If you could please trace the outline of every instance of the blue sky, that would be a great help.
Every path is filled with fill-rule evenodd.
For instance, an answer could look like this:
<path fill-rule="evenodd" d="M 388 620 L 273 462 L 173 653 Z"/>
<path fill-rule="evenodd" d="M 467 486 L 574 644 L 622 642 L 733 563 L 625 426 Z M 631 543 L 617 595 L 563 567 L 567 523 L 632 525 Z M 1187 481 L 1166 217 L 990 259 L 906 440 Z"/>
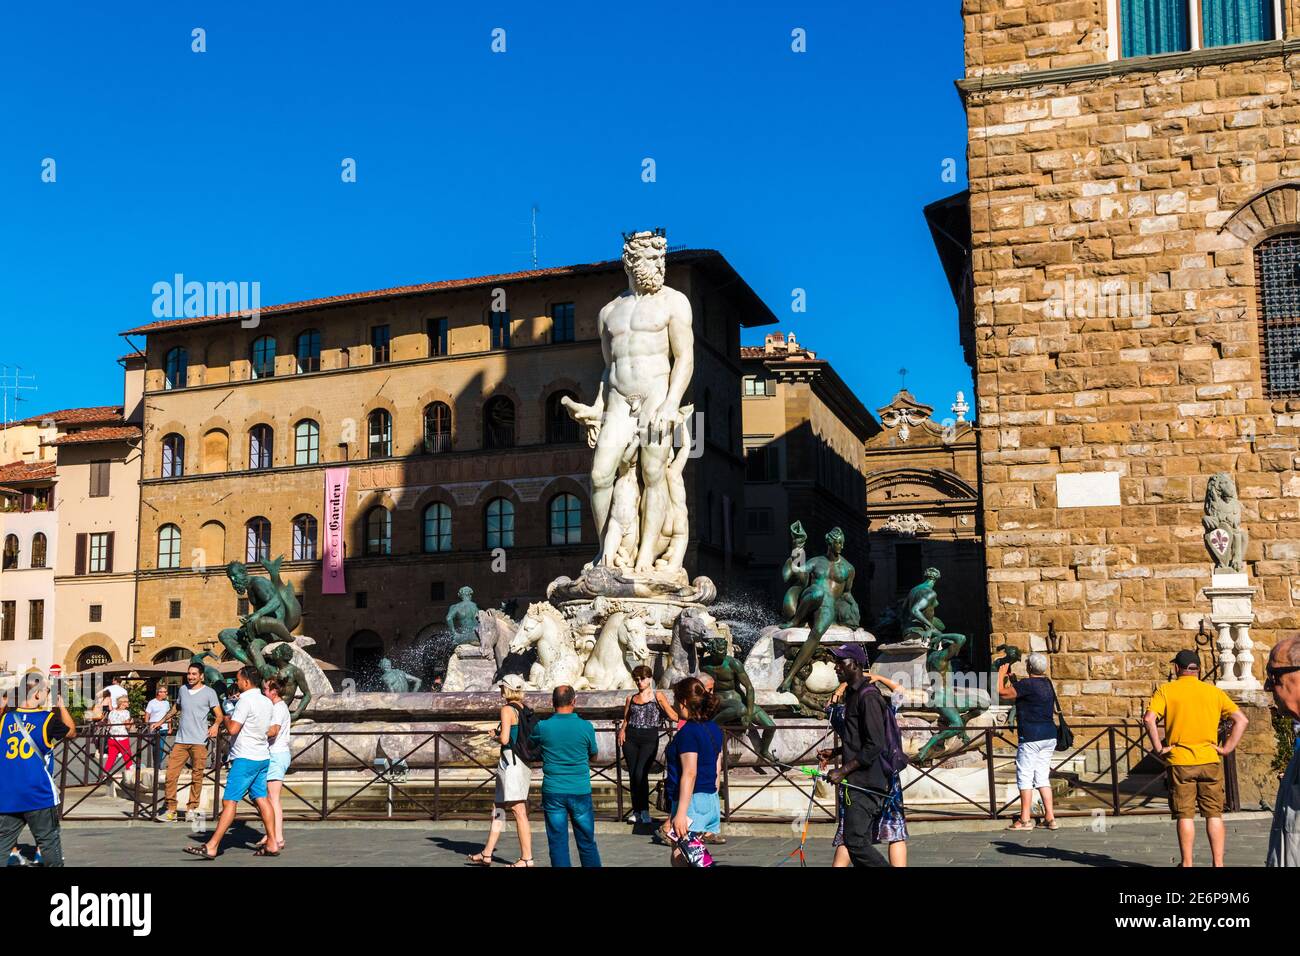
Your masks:
<path fill-rule="evenodd" d="M 529 207 L 540 207 L 540 266 L 614 258 L 622 229 L 665 226 L 672 245 L 719 248 L 802 343 L 828 358 L 871 410 L 889 401 L 906 366 L 910 390 L 945 414 L 957 388 L 972 391 L 958 343 L 954 308 L 921 212 L 923 205 L 965 187 L 965 124 L 954 81 L 962 72 L 961 22 L 957 0 L 921 0 L 933 9 L 917 33 L 916 4 L 678 3 L 511 4 L 190 2 L 113 4 L 9 5 L 0 18 L 0 320 L 5 330 L 0 361 L 38 376 L 23 413 L 120 401 L 120 330 L 151 320 L 152 285 L 179 272 L 194 280 L 260 281 L 262 304 L 530 267 Z M 357 182 L 341 182 L 342 159 L 356 159 Z M 195 27 L 206 30 L 207 53 L 190 51 Z M 806 30 L 807 53 L 790 50 L 794 28 Z M 795 288 L 807 290 L 807 312 L 790 311 Z M 491 52 L 493 28 L 505 29 L 506 53 Z M 45 158 L 55 159 L 57 182 L 40 181 Z M 644 158 L 655 160 L 656 182 L 641 181 Z M 957 182 L 943 181 L 944 159 L 955 161 Z"/>

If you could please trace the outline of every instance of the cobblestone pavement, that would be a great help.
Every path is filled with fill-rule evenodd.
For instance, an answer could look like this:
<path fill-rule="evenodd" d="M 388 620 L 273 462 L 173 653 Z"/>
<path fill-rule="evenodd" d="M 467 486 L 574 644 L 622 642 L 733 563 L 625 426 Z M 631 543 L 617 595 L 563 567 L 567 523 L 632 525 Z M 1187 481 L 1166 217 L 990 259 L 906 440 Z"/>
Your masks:
<path fill-rule="evenodd" d="M 914 866 L 972 865 L 998 866 L 1169 867 L 1177 861 L 1173 825 L 1164 818 L 1111 824 L 1104 833 L 1068 824 L 1057 831 L 952 830 L 916 832 L 909 841 L 909 863 Z M 213 866 L 463 866 L 465 856 L 481 848 L 487 827 L 382 822 L 361 824 L 307 823 L 287 826 L 288 847 L 280 859 L 258 860 L 247 847 L 261 834 L 240 822 L 226 838 L 223 854 Z M 69 866 L 184 866 L 205 864 L 182 855 L 181 848 L 200 838 L 184 824 L 99 824 L 70 822 L 63 827 L 64 844 Z M 789 855 L 798 845 L 797 834 L 782 835 L 780 827 L 768 827 L 758 835 L 731 835 L 726 845 L 713 848 L 715 859 L 722 866 L 798 866 Z M 612 824 L 601 824 L 596 836 L 604 864 L 610 866 L 663 866 L 669 851 L 652 843 L 649 834 Z M 1269 824 L 1266 819 L 1229 819 L 1227 862 L 1229 866 L 1259 866 L 1263 864 Z M 829 866 L 833 853 L 828 832 L 811 837 L 805 850 L 809 866 Z M 534 855 L 538 866 L 548 866 L 544 826 L 533 821 Z M 513 830 L 507 830 L 498 849 L 498 860 L 511 863 L 518 855 L 518 844 Z M 1210 863 L 1204 833 L 1198 832 L 1197 864 Z"/>

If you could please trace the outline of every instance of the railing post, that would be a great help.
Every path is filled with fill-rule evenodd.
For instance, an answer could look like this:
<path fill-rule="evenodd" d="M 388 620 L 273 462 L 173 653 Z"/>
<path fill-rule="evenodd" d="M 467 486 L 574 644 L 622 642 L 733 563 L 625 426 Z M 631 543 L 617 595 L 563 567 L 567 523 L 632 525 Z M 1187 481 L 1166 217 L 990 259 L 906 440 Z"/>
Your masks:
<path fill-rule="evenodd" d="M 729 773 L 730 768 L 729 751 L 730 734 L 724 730 L 724 738 L 722 756 L 723 784 L 723 820 L 730 823 L 730 802 Z"/>
<path fill-rule="evenodd" d="M 442 736 L 441 730 L 435 733 L 434 774 L 434 821 L 441 819 L 441 813 L 440 800 L 441 796 L 440 787 L 440 775 Z"/>
<path fill-rule="evenodd" d="M 996 786 L 993 750 L 993 728 L 984 728 L 984 740 L 986 755 L 987 782 L 989 793 L 989 818 L 994 820 L 998 819 L 998 795 Z"/>
<path fill-rule="evenodd" d="M 1118 771 L 1118 757 L 1116 750 L 1115 729 L 1113 725 L 1107 728 L 1110 760 L 1110 769 L 1112 804 L 1112 811 L 1115 816 L 1120 815 L 1121 810 Z"/>
<path fill-rule="evenodd" d="M 66 737 L 60 743 L 60 751 L 61 757 L 60 774 L 59 797 L 60 819 L 63 815 L 64 805 L 66 801 L 67 780 L 69 753 L 69 743 Z"/>
<path fill-rule="evenodd" d="M 622 765 L 622 756 L 618 728 L 620 723 L 616 721 L 614 734 L 615 752 L 616 790 L 616 798 L 617 818 L 620 822 L 624 820 L 624 803 L 621 771 Z"/>
<path fill-rule="evenodd" d="M 214 787 L 212 817 L 213 821 L 219 820 L 221 809 L 221 781 L 223 761 L 222 748 L 225 737 L 224 731 L 220 731 L 214 741 L 213 753 L 214 765 Z M 206 773 L 200 773 L 199 778 L 201 788 L 206 778 Z M 201 791 L 198 797 L 201 801 Z"/>
<path fill-rule="evenodd" d="M 323 736 L 322 753 L 322 779 L 321 802 L 321 820 L 325 820 L 329 813 L 329 805 L 328 801 L 330 756 L 329 747 L 331 736 L 327 731 Z"/>
<path fill-rule="evenodd" d="M 131 818 L 133 820 L 139 819 L 139 806 L 140 774 L 143 761 L 143 754 L 137 752 L 134 762 L 134 782 L 132 786 L 132 796 L 133 806 Z M 142 736 L 137 734 L 136 743 L 138 744 Z"/>

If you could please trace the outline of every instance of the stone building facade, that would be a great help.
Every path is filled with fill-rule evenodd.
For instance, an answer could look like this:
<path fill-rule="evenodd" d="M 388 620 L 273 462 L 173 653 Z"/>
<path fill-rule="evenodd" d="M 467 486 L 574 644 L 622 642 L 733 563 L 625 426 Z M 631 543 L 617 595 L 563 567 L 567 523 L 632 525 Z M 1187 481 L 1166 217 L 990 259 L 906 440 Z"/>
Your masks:
<path fill-rule="evenodd" d="M 966 659 L 977 671 L 990 662 L 987 605 L 969 596 L 982 592 L 985 572 L 978 472 L 978 431 L 965 417 L 970 408 L 960 391 L 949 415 L 936 421 L 933 407 L 920 402 L 906 390 L 900 390 L 888 404 L 876 410 L 882 429 L 866 441 L 864 452 L 866 475 L 866 516 L 869 527 L 870 605 L 876 618 L 922 580 L 927 567 L 940 570 L 941 613 L 947 630 L 968 636 Z"/>
<path fill-rule="evenodd" d="M 576 574 L 595 551 L 589 500 L 590 449 L 558 401 L 565 394 L 590 403 L 604 367 L 596 326 L 598 309 L 627 288 L 620 260 L 348 295 L 263 309 L 255 328 L 235 317 L 169 319 L 125 332 L 145 339 L 146 360 L 137 625 L 149 631 L 143 657 L 209 645 L 245 611 L 225 576 L 225 563 L 259 554 L 285 555 L 284 574 L 303 598 L 302 632 L 317 640 L 319 657 L 359 672 L 386 654 L 427 675 L 427 652 L 461 586 L 472 586 L 480 607 L 543 599 L 547 584 L 560 574 Z M 740 454 L 740 327 L 770 323 L 773 316 L 719 253 L 680 251 L 668 256 L 668 283 L 691 298 L 695 325 L 695 369 L 689 401 L 703 414 L 704 452 L 686 468 L 688 500 L 695 518 L 686 566 L 724 584 L 734 562 L 719 503 L 743 501 L 743 466 Z M 325 471 L 342 467 L 349 473 L 344 526 L 346 594 L 322 594 Z"/>
<path fill-rule="evenodd" d="M 777 606 L 782 595 L 781 568 L 791 551 L 789 524 L 799 519 L 809 536 L 808 553 L 822 554 L 824 535 L 839 525 L 846 534 L 845 557 L 858 569 L 854 590 L 867 622 L 870 617 L 868 594 L 871 571 L 867 549 L 864 443 L 881 430 L 877 422 L 825 359 L 796 342 L 794 334 L 767 334 L 764 346 L 741 349 L 743 370 L 742 403 L 746 469 L 744 547 L 748 554 L 748 589 Z"/>
<path fill-rule="evenodd" d="M 1209 608 L 1210 561 L 1202 541 L 1202 501 L 1209 476 L 1224 470 L 1234 475 L 1251 539 L 1246 564 L 1255 598 L 1256 677 L 1273 639 L 1300 626 L 1300 480 L 1296 475 L 1300 404 L 1294 340 L 1300 208 L 1300 0 L 1278 3 L 1284 28 L 1239 45 L 1218 45 L 1194 4 L 1187 50 L 1132 57 L 1134 0 L 964 0 L 966 77 L 958 82 L 969 122 L 969 192 L 927 209 L 960 310 L 963 343 L 975 373 L 992 641 L 1046 648 L 1049 628 L 1060 640 L 1050 664 L 1067 713 L 1124 717 L 1139 715 L 1176 650 L 1193 646 Z"/>

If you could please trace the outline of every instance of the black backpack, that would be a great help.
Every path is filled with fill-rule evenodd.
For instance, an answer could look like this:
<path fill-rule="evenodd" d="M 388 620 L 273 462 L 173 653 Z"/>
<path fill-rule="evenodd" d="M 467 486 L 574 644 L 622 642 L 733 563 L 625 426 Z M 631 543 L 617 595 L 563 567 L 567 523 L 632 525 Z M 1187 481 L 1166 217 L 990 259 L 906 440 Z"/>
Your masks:
<path fill-rule="evenodd" d="M 519 760 L 530 766 L 540 761 L 541 757 L 540 749 L 533 743 L 532 736 L 539 720 L 532 708 L 525 704 L 512 704 L 511 705 L 516 711 L 518 716 L 518 731 L 514 742 L 509 745 Z"/>
<path fill-rule="evenodd" d="M 904 749 L 901 733 L 893 706 L 869 681 L 865 681 L 860 693 L 864 695 L 870 693 L 875 699 L 875 705 L 881 707 L 885 738 L 881 743 L 880 761 L 882 766 L 890 776 L 900 774 L 909 764 L 909 759 Z"/>

